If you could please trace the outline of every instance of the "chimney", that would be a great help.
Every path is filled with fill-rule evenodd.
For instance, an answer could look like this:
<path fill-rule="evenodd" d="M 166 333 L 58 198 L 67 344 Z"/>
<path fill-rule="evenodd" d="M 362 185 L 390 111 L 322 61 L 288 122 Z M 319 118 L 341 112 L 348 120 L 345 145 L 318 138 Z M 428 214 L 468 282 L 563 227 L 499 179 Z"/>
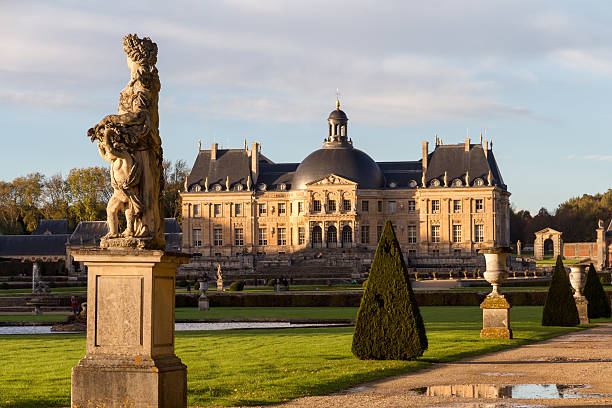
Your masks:
<path fill-rule="evenodd" d="M 465 151 L 468 152 L 469 152 L 470 148 L 470 138 L 466 138 L 465 141 Z"/>
<path fill-rule="evenodd" d="M 217 152 L 218 144 L 216 143 L 212 143 L 211 148 L 211 160 L 216 160 L 217 156 Z"/>
<path fill-rule="evenodd" d="M 423 155 L 422 162 L 422 166 L 423 170 L 426 170 L 428 166 L 428 143 L 427 141 L 423 141 L 422 144 L 422 157 Z"/>
<path fill-rule="evenodd" d="M 258 176 L 259 170 L 259 144 L 255 142 L 252 143 L 250 158 L 251 156 L 251 171 L 253 179 L 253 184 L 257 183 Z"/>
<path fill-rule="evenodd" d="M 486 140 L 484 140 L 484 150 L 485 158 L 488 158 L 488 141 Z"/>

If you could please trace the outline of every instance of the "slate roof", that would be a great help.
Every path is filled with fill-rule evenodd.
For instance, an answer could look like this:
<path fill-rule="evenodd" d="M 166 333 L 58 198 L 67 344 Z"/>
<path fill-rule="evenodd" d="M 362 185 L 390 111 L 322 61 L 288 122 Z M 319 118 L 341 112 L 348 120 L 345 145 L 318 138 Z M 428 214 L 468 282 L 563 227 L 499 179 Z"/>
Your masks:
<path fill-rule="evenodd" d="M 486 157 L 482 144 L 471 144 L 469 149 L 466 153 L 464 143 L 450 145 L 438 145 L 428 156 L 428 165 L 425 176 L 426 186 L 430 185 L 431 180 L 438 179 L 442 186 L 445 170 L 449 186 L 457 177 L 465 184 L 465 176 L 468 172 L 471 186 L 475 179 L 480 178 L 488 185 L 487 179 L 490 170 L 493 185 L 507 190 L 492 150 L 488 150 Z M 199 152 L 188 180 L 188 191 L 193 191 L 192 186 L 198 182 L 203 188 L 205 178 L 208 177 L 209 189 L 216 183 L 220 183 L 224 192 L 226 176 L 230 177 L 231 189 L 237 181 L 246 186 L 246 181 L 250 174 L 250 159 L 245 149 L 218 149 L 216 161 L 210 161 L 210 150 L 203 150 Z M 301 163 L 274 163 L 260 153 L 258 184 L 265 183 L 268 191 L 278 190 L 281 183 L 286 184 L 287 190 L 298 187 L 300 180 L 296 180 L 296 171 Z M 413 179 L 420 188 L 422 184 L 422 160 L 408 161 L 376 162 L 384 176 L 385 188 L 409 188 L 409 184 Z M 390 187 L 391 182 L 396 187 Z M 256 189 L 255 183 L 251 188 Z"/>
<path fill-rule="evenodd" d="M 386 187 L 389 187 L 391 182 L 397 184 L 395 188 L 409 188 L 410 181 L 414 180 L 419 186 L 421 185 L 422 169 L 421 161 L 396 161 L 392 162 L 379 162 L 377 163 L 383 172 L 386 180 Z"/>
<path fill-rule="evenodd" d="M 42 219 L 39 224 L 33 233 L 33 235 L 54 234 L 69 234 L 72 232 L 69 227 L 67 219 Z"/>
<path fill-rule="evenodd" d="M 166 234 L 171 233 L 181 233 L 182 231 L 180 226 L 176 218 L 165 218 L 164 221 L 164 231 Z"/>
<path fill-rule="evenodd" d="M 48 234 L 46 235 L 4 235 L 0 236 L 0 256 L 8 257 L 21 255 L 44 256 L 65 256 L 66 252 L 65 247 L 66 243 L 70 236 L 69 234 Z"/>
<path fill-rule="evenodd" d="M 70 237 L 69 244 L 72 246 L 86 245 L 87 246 L 98 246 L 100 242 L 100 238 L 107 234 L 109 231 L 106 221 L 80 221 L 75 230 Z"/>
<path fill-rule="evenodd" d="M 208 185 L 210 189 L 215 184 L 220 184 L 225 191 L 226 179 L 229 175 L 230 185 L 231 189 L 236 183 L 240 183 L 246 186 L 247 182 L 247 178 L 251 175 L 250 170 L 250 158 L 245 149 L 217 149 L 217 153 L 216 160 L 211 160 L 211 150 L 203 150 L 199 152 L 191 172 L 187 179 L 188 191 L 190 191 L 195 184 L 199 184 L 204 191 L 205 178 L 208 177 Z"/>
<path fill-rule="evenodd" d="M 488 173 L 491 169 L 492 181 L 493 185 L 498 186 L 505 190 L 506 188 L 491 150 L 487 151 L 489 157 L 485 157 L 485 153 L 481 144 L 470 144 L 469 151 L 465 151 L 465 144 L 456 144 L 454 145 L 439 145 L 435 149 L 429 156 L 428 161 L 428 165 L 425 176 L 426 185 L 429 186 L 430 181 L 436 178 L 443 184 L 443 178 L 446 170 L 449 186 L 455 178 L 460 178 L 464 183 L 466 174 L 469 170 L 469 182 L 471 186 L 475 178 L 480 178 L 487 182 Z"/>

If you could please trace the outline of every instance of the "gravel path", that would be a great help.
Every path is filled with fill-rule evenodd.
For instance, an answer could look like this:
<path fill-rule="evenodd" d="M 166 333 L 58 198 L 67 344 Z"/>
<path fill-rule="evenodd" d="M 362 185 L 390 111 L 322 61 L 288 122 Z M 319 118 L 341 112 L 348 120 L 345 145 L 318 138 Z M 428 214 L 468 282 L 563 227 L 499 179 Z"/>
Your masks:
<path fill-rule="evenodd" d="M 451 407 L 490 408 L 513 407 L 517 408 L 558 406 L 571 407 L 590 407 L 599 406 L 612 407 L 612 324 L 602 324 L 594 328 L 562 336 L 546 341 L 509 350 L 437 365 L 433 368 L 361 386 L 333 395 L 298 399 L 279 406 L 286 407 Z M 515 389 L 514 398 L 493 398 L 491 385 L 507 386 L 521 384 L 585 384 L 586 388 L 570 390 L 570 394 L 582 398 L 516 399 L 519 390 L 532 396 L 535 390 L 544 391 L 543 397 L 550 397 L 558 391 L 555 386 L 540 387 L 528 386 Z M 439 385 L 459 385 L 465 387 L 453 387 L 453 391 L 464 396 L 424 396 L 413 392 L 415 388 Z M 477 398 L 465 396 L 468 391 L 481 396 Z"/>

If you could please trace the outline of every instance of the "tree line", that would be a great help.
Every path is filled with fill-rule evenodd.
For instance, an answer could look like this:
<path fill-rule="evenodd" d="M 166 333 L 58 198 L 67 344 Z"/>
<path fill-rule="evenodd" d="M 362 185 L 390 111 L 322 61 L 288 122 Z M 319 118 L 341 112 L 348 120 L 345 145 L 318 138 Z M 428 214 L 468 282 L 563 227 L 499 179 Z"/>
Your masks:
<path fill-rule="evenodd" d="M 38 172 L 15 178 L 11 181 L 0 181 L 0 234 L 31 234 L 42 219 L 66 219 L 73 230 L 80 221 L 106 220 L 106 204 L 112 194 L 112 190 L 108 168 L 94 166 L 83 168 L 73 168 L 65 177 L 60 173 L 48 177 Z M 165 217 L 181 218 L 181 205 L 179 193 L 190 170 L 183 159 L 172 162 L 164 160 L 163 164 L 164 186 L 162 198 Z"/>
<path fill-rule="evenodd" d="M 606 229 L 612 217 L 612 188 L 606 192 L 593 195 L 585 194 L 580 197 L 574 197 L 562 203 L 552 215 L 546 208 L 541 208 L 534 217 L 527 209 L 517 211 L 511 208 L 510 215 L 510 227 L 511 241 L 513 245 L 519 240 L 525 245 L 531 245 L 535 238 L 534 233 L 548 226 L 563 233 L 562 238 L 564 242 L 594 242 L 596 238 L 596 228 L 600 219 L 604 221 Z"/>

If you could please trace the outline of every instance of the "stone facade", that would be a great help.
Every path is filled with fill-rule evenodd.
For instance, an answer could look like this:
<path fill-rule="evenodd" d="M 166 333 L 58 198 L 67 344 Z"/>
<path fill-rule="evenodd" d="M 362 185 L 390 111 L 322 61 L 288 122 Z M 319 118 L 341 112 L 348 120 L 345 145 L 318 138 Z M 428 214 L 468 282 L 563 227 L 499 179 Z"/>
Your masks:
<path fill-rule="evenodd" d="M 234 257 L 239 254 L 270 255 L 298 254 L 319 249 L 335 249 L 344 253 L 360 249 L 373 254 L 386 219 L 391 220 L 402 249 L 407 257 L 459 257 L 473 254 L 481 246 L 509 246 L 509 194 L 493 157 L 492 146 L 488 142 L 472 144 L 469 139 L 458 145 L 444 145 L 437 137 L 433 152 L 428 152 L 428 142 L 423 142 L 422 160 L 399 162 L 375 162 L 364 153 L 353 148 L 352 140 L 347 137 L 347 117 L 338 107 L 329 117 L 329 132 L 322 149 L 315 151 L 301 163 L 274 163 L 262 154 L 259 144 L 253 143 L 251 148 L 221 149 L 214 143 L 210 150 L 200 150 L 182 195 L 183 251 L 208 257 Z"/>

